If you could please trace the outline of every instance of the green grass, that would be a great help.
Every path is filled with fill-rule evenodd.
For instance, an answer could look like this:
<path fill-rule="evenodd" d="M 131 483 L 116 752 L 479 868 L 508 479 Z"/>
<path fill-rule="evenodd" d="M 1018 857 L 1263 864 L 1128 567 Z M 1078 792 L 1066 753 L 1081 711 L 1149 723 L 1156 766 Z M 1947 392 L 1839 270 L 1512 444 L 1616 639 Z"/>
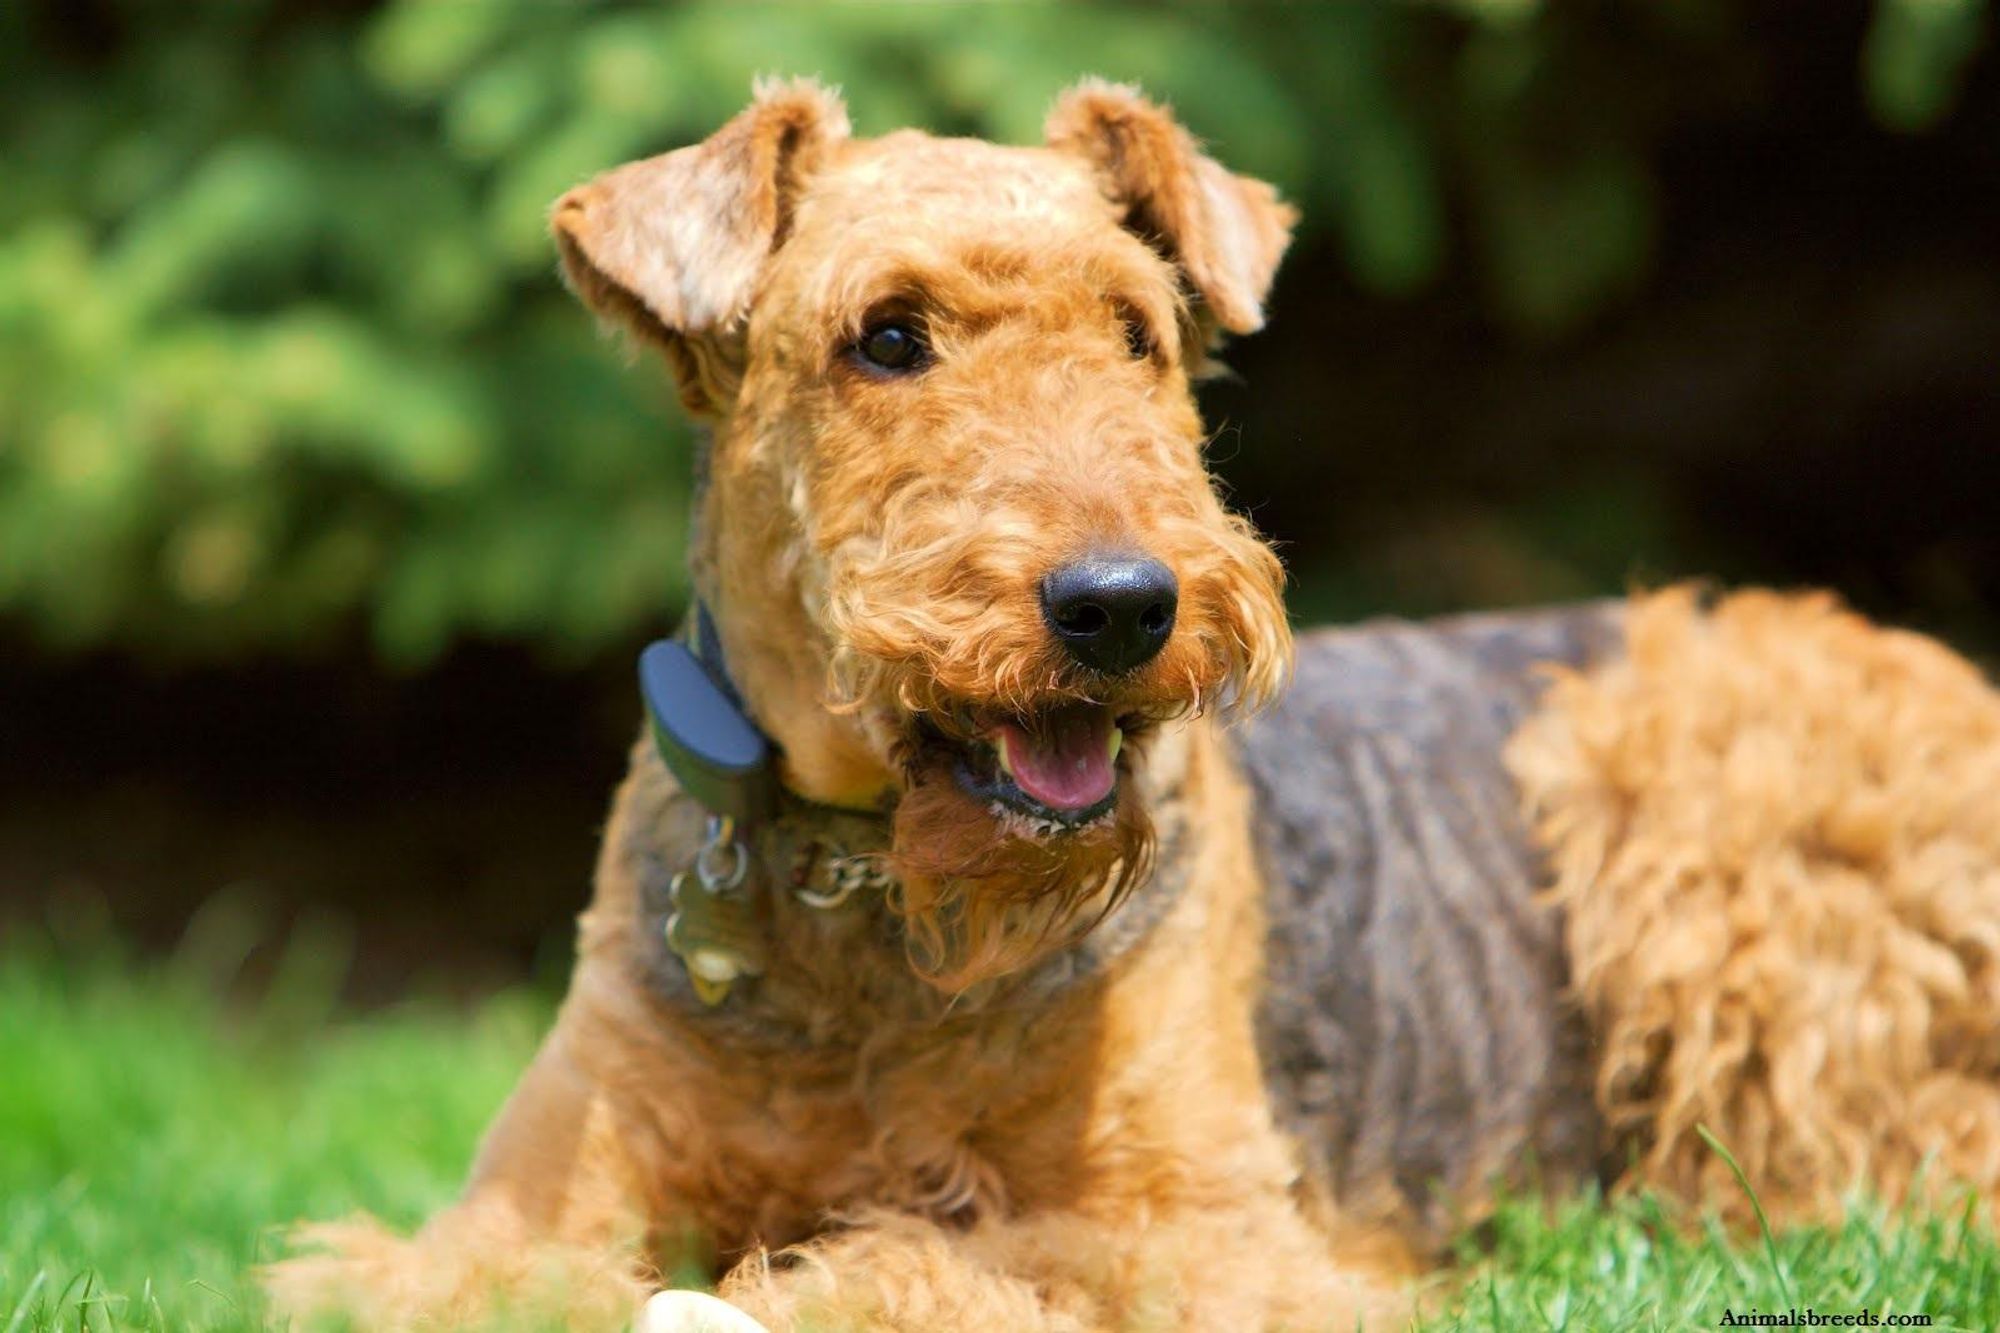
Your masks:
<path fill-rule="evenodd" d="M 1991 1236 L 1960 1216 L 1890 1218 L 1862 1209 L 1837 1228 L 1807 1228 L 1777 1235 L 1768 1248 L 1756 1238 L 1726 1237 L 1716 1226 L 1676 1227 L 1655 1200 L 1635 1199 L 1604 1205 L 1580 1198 L 1552 1210 L 1520 1202 L 1503 1209 L 1492 1229 L 1490 1253 L 1462 1246 L 1473 1278 L 1462 1287 L 1452 1309 L 1426 1325 L 1426 1333 L 1476 1333 L 1620 1330 L 1705 1330 L 1722 1328 L 1726 1311 L 1776 1313 L 1810 1308 L 1825 1316 L 1871 1312 L 1887 1323 L 1889 1315 L 1927 1314 L 1934 1329 L 1990 1331 L 2000 1327 L 2000 1252 Z"/>
<path fill-rule="evenodd" d="M 501 996 L 468 1013 L 433 1004 L 349 1019 L 332 1009 L 324 949 L 298 944 L 268 996 L 241 1010 L 218 1001 L 217 963 L 187 953 L 169 965 L 128 963 L 98 944 L 77 964 L 40 943 L 0 951 L 0 1333 L 91 1330 L 252 1330 L 268 1325 L 245 1269 L 275 1255 L 284 1223 L 366 1209 L 402 1226 L 416 1222 L 455 1192 L 478 1134 L 527 1058 L 550 1011 L 546 998 Z M 1860 1214 L 1840 1228 L 1728 1239 L 1713 1227 L 1676 1227 L 1647 1199 L 1604 1205 L 1581 1199 L 1554 1209 L 1514 1202 L 1463 1249 L 1462 1285 L 1428 1331 L 1718 1329 L 1726 1310 L 1927 1313 L 1936 1328 L 2000 1329 L 2000 1247 L 1961 1217 L 1888 1219 Z"/>
<path fill-rule="evenodd" d="M 332 1017 L 314 945 L 296 945 L 269 997 L 248 1013 L 223 1007 L 205 966 L 184 958 L 166 968 L 117 963 L 95 948 L 89 962 L 58 962 L 41 947 L 0 952 L 0 1333 L 122 1329 L 215 1331 L 261 1329 L 267 1325 L 246 1269 L 278 1254 L 284 1223 L 368 1210 L 400 1225 L 413 1224 L 456 1193 L 477 1136 L 531 1054 L 549 1010 L 545 1000 L 502 996 L 469 1015 L 421 1005 L 352 1021 Z"/>

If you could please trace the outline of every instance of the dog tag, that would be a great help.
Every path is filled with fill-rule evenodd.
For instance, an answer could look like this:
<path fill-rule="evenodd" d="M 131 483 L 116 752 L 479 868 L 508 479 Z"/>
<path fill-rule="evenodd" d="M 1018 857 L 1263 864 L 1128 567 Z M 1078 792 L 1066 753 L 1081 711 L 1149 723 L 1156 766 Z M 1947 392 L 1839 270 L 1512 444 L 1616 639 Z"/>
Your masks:
<path fill-rule="evenodd" d="M 720 1004 L 738 976 L 762 976 L 769 956 L 749 898 L 735 893 L 710 893 L 691 870 L 683 870 L 670 882 L 669 895 L 673 908 L 664 928 L 668 947 L 681 959 L 698 998 L 706 1005 Z"/>

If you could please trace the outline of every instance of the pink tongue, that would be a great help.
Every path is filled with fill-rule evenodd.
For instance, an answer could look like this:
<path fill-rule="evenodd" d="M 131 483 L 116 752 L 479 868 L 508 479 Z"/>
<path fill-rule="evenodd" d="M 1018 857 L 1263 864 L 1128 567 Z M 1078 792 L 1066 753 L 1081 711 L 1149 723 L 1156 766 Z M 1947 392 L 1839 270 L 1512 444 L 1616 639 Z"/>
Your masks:
<path fill-rule="evenodd" d="M 1006 760 L 1015 782 L 1027 795 L 1053 809 L 1068 811 L 1086 808 L 1104 799 L 1115 785 L 1115 771 L 1110 749 L 1112 718 L 1106 709 L 1085 706 L 1061 710 L 1042 720 L 1032 731 L 1007 721 L 996 727 L 996 742 L 1005 746 Z"/>

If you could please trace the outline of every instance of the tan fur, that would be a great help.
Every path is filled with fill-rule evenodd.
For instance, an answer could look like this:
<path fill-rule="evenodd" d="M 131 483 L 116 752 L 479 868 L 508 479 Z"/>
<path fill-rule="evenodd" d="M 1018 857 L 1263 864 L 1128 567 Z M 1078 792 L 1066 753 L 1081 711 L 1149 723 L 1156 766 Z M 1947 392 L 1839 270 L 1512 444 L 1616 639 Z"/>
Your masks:
<path fill-rule="evenodd" d="M 1221 740 L 1221 724 L 1279 692 L 1293 657 L 1276 558 L 1217 498 L 1189 385 L 1214 329 L 1254 329 L 1294 216 L 1266 185 L 1231 175 L 1135 91 L 1090 82 L 1058 103 L 1042 149 L 899 135 L 855 141 L 837 98 L 811 84 L 772 85 L 708 142 L 610 172 L 559 200 L 553 220 L 568 280 L 594 310 L 665 353 L 690 408 L 713 419 L 715 441 L 692 561 L 750 713 L 778 745 L 786 788 L 817 803 L 893 815 L 887 860 L 900 882 L 880 910 L 815 910 L 769 892 L 756 905 L 769 965 L 712 1012 L 672 998 L 652 970 L 661 954 L 645 876 L 694 857 L 704 816 L 641 743 L 607 829 L 571 989 L 547 1043 L 488 1135 L 463 1199 L 407 1241 L 364 1223 L 308 1235 L 330 1251 L 279 1265 L 270 1282 L 286 1309 L 347 1311 L 371 1330 L 450 1326 L 499 1311 L 529 1311 L 577 1328 L 616 1327 L 660 1276 L 697 1265 L 775 1329 L 1218 1330 L 1389 1328 L 1410 1309 L 1411 1253 L 1391 1224 L 1354 1227 L 1276 1127 L 1253 1037 L 1267 926 L 1249 788 Z M 1560 682 L 1513 752 L 1553 858 L 1582 990 L 1605 1034 L 1604 1109 L 1644 1146 L 1643 1178 L 1724 1198 L 1689 1128 L 1707 1120 L 1775 1194 L 1813 1204 L 1864 1175 L 1894 1187 L 1932 1150 L 1957 1174 L 1994 1179 L 2000 708 L 1966 667 L 1919 640 L 1876 632 L 1820 603 L 1745 597 L 1706 621 L 1671 596 L 1635 612 L 1629 661 Z M 1069 835 L 1020 826 L 953 783 L 948 746 L 1006 718 L 1079 703 L 1108 706 L 1130 726 L 1116 811 Z M 1079 673 L 1042 622 L 1036 589 L 1056 562 L 1106 547 L 1150 553 L 1179 576 L 1180 619 L 1159 657 L 1115 682 Z M 1036 969 L 1166 885 L 1174 892 L 1136 943 L 1040 990 Z M 920 377 L 880 376 L 855 360 L 856 337 L 885 314 L 921 321 L 936 358 Z"/>
<path fill-rule="evenodd" d="M 1856 1187 L 1899 1198 L 1926 1165 L 1932 1191 L 1974 1184 L 1989 1202 L 2000 1179 L 2000 699 L 1968 664 L 1927 639 L 1872 627 L 1825 596 L 1736 595 L 1706 615 L 1684 588 L 1636 602 L 1623 663 L 1557 681 L 1542 714 L 1519 733 L 1509 755 L 1552 856 L 1576 982 L 1602 1044 L 1597 1089 L 1609 1122 L 1639 1153 L 1628 1179 L 1745 1212 L 1748 1204 L 1726 1165 L 1695 1133 L 1705 1124 L 1742 1164 L 1767 1210 L 1785 1216 L 1831 1214 Z"/>
<path fill-rule="evenodd" d="M 1048 123 L 1050 145 L 1076 151 L 1094 164 L 1111 196 L 1125 203 L 1128 223 L 1142 234 L 1159 238 L 1205 300 L 1220 327 L 1235 333 L 1251 333 L 1264 324 L 1263 294 L 1272 281 L 1298 215 L 1267 184 L 1235 175 L 1199 152 L 1191 136 L 1167 114 L 1136 96 L 1130 88 L 1088 79 L 1059 102 Z"/>
<path fill-rule="evenodd" d="M 900 885 L 892 900 L 905 921 L 917 967 L 943 988 L 954 990 L 1018 969 L 1115 910 L 1152 869 L 1154 846 L 1144 800 L 1127 784 L 1113 817 L 1057 842 L 996 824 L 986 807 L 941 774 L 927 774 L 915 780 L 896 808 L 894 865 Z"/>

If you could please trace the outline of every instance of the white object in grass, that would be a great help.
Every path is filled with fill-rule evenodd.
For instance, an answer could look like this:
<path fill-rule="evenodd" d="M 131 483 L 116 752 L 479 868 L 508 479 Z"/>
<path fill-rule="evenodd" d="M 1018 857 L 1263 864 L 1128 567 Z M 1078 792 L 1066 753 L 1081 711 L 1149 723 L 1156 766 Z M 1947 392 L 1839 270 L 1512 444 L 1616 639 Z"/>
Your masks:
<path fill-rule="evenodd" d="M 657 1293 L 648 1300 L 636 1322 L 634 1333 L 770 1333 L 764 1325 L 719 1298 L 700 1292 L 683 1290 L 665 1290 Z"/>

